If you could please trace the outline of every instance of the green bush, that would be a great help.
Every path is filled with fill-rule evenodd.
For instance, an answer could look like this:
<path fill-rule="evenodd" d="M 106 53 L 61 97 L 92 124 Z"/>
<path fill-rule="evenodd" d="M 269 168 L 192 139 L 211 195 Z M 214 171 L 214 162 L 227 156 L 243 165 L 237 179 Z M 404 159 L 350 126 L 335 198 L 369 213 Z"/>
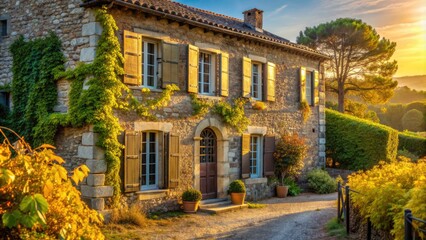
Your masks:
<path fill-rule="evenodd" d="M 326 138 L 327 157 L 332 158 L 334 166 L 341 168 L 352 170 L 368 169 L 374 166 L 380 161 L 384 161 L 389 162 L 394 160 L 397 154 L 398 138 L 398 132 L 392 128 L 348 115 L 342 114 L 332 110 L 326 109 L 326 127 L 327 131 Z"/>
<path fill-rule="evenodd" d="M 288 195 L 291 196 L 296 196 L 300 194 L 301 193 L 301 189 L 294 180 L 295 179 L 289 178 L 285 178 L 284 181 L 284 185 L 285 185 L 289 187 L 288 191 Z"/>
<path fill-rule="evenodd" d="M 412 153 L 421 157 L 426 155 L 426 138 L 419 136 L 412 135 L 407 133 L 399 133 L 398 137 L 399 139 L 398 150 L 406 150 Z"/>
<path fill-rule="evenodd" d="M 200 191 L 195 189 L 187 189 L 182 195 L 182 200 L 184 201 L 188 201 L 193 202 L 200 201 L 202 199 L 202 195 Z"/>
<path fill-rule="evenodd" d="M 412 109 L 412 110 L 407 111 L 402 118 L 402 125 L 404 130 L 414 131 L 415 132 L 422 131 L 424 128 L 424 120 L 423 113 L 420 111 L 416 109 Z"/>
<path fill-rule="evenodd" d="M 319 169 L 315 169 L 311 171 L 310 171 L 307 176 L 308 184 L 309 188 L 310 188 L 316 193 L 323 194 L 335 192 L 337 188 L 337 181 L 330 176 L 327 171 Z"/>
<path fill-rule="evenodd" d="M 240 180 L 233 180 L 235 181 L 231 182 L 230 187 L 229 185 L 228 193 L 245 193 L 246 191 L 246 189 L 244 183 Z"/>

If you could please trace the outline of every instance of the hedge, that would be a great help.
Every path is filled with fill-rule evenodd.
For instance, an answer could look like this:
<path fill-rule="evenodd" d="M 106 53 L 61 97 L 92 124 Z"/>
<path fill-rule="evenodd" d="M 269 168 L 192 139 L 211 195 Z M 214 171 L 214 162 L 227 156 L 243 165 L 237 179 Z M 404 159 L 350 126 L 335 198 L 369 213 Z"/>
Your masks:
<path fill-rule="evenodd" d="M 399 141 L 398 150 L 406 150 L 412 153 L 421 157 L 426 155 L 426 138 L 420 136 L 416 136 L 404 133 L 399 133 L 398 137 Z"/>
<path fill-rule="evenodd" d="M 354 170 L 369 169 L 381 161 L 390 162 L 396 159 L 398 142 L 398 131 L 386 126 L 361 119 L 348 115 L 342 114 L 336 111 L 326 109 L 326 127 L 327 131 L 326 138 L 326 147 L 327 157 L 332 158 L 335 163 L 337 162 L 339 168 Z"/>

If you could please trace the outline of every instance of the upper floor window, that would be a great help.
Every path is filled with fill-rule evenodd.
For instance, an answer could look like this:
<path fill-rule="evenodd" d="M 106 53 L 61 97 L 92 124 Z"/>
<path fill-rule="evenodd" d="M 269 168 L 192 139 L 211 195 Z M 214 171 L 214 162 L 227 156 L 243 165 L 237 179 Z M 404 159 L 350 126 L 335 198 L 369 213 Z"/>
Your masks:
<path fill-rule="evenodd" d="M 262 83 L 263 79 L 262 72 L 262 64 L 260 63 L 253 63 L 252 66 L 252 77 L 251 90 L 251 94 L 252 98 L 258 100 L 262 100 Z"/>
<path fill-rule="evenodd" d="M 158 43 L 157 43 L 153 41 L 143 40 L 142 45 L 142 86 L 150 88 L 157 88 L 158 86 L 158 60 L 157 62 L 158 54 Z"/>
<path fill-rule="evenodd" d="M 5 113 L 10 110 L 10 103 L 9 99 L 10 93 L 8 92 L 4 92 L 0 91 L 0 113 L 2 109 L 6 112 L 3 113 Z"/>
<path fill-rule="evenodd" d="M 259 135 L 251 135 L 250 138 L 250 176 L 251 178 L 255 178 L 262 177 L 261 170 L 261 165 L 262 161 L 261 157 L 262 145 L 261 136 Z"/>
<path fill-rule="evenodd" d="M 200 94 L 213 95 L 215 94 L 215 56 L 212 54 L 207 53 L 203 52 L 199 52 L 199 66 L 198 87 L 198 91 Z"/>
<path fill-rule="evenodd" d="M 313 105 L 313 90 L 313 72 L 309 71 L 306 71 L 306 83 L 305 92 L 306 100 L 309 105 Z"/>
<path fill-rule="evenodd" d="M 0 32 L 0 36 L 7 36 L 7 20 L 0 20 L 1 27 Z"/>

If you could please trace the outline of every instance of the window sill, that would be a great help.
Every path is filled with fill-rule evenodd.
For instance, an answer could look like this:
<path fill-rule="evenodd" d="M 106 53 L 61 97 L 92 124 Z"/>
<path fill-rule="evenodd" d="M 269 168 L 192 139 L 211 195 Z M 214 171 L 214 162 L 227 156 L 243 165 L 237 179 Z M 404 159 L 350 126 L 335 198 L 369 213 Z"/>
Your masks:
<path fill-rule="evenodd" d="M 223 97 L 214 95 L 210 95 L 202 94 L 198 93 L 197 96 L 198 98 L 203 99 L 218 100 L 218 101 L 223 99 Z"/>
<path fill-rule="evenodd" d="M 167 196 L 169 192 L 169 189 L 160 189 L 156 190 L 149 190 L 136 192 L 136 193 L 138 196 L 138 200 L 148 200 L 153 199 L 162 198 Z"/>

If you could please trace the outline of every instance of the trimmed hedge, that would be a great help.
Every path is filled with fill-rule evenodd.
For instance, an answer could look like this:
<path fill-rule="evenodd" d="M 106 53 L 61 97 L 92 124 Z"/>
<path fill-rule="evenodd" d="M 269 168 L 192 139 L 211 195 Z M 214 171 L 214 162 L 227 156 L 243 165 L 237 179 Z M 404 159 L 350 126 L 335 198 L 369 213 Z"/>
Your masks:
<path fill-rule="evenodd" d="M 361 119 L 348 115 L 342 114 L 336 111 L 326 109 L 326 127 L 327 131 L 326 138 L 327 157 L 329 157 L 339 164 L 338 167 L 343 169 L 354 170 L 369 169 L 381 161 L 390 162 L 396 159 L 398 142 L 398 131 L 386 126 Z"/>
<path fill-rule="evenodd" d="M 426 155 L 426 138 L 424 138 L 420 136 L 416 136 L 404 133 L 399 133 L 398 137 L 399 141 L 398 150 L 406 150 L 412 153 L 421 157 Z"/>

